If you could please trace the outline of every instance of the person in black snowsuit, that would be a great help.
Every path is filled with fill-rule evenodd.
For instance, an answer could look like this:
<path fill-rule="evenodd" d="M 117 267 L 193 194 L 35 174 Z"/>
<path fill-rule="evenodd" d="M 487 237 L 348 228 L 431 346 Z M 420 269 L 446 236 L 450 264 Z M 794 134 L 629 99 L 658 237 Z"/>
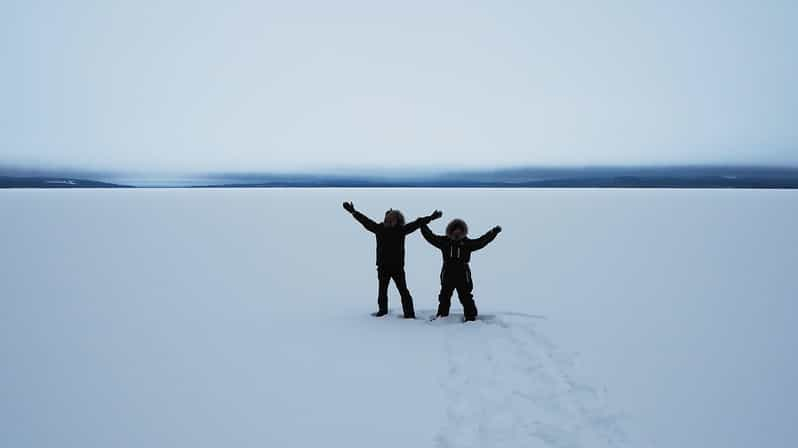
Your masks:
<path fill-rule="evenodd" d="M 501 231 L 500 225 L 495 227 L 477 239 L 467 238 L 468 230 L 467 224 L 462 219 L 454 219 L 447 225 L 446 236 L 437 235 L 432 232 L 426 224 L 422 225 L 421 230 L 423 237 L 432 245 L 441 250 L 443 261 L 443 265 L 440 276 L 441 282 L 441 288 L 439 296 L 439 304 L 436 317 L 446 317 L 449 313 L 452 294 L 456 290 L 464 311 L 464 321 L 474 321 L 479 313 L 473 299 L 473 283 L 469 265 L 471 253 L 481 249 L 494 240 Z"/>
<path fill-rule="evenodd" d="M 352 202 L 343 202 L 343 208 L 348 212 L 369 231 L 376 235 L 376 261 L 379 285 L 378 294 L 378 310 L 374 315 L 380 318 L 388 313 L 388 299 L 387 292 L 390 280 L 393 280 L 400 294 L 404 317 L 411 319 L 416 318 L 411 294 L 407 287 L 404 268 L 405 250 L 405 237 L 420 227 L 443 215 L 438 209 L 428 216 L 419 218 L 406 225 L 403 216 L 400 211 L 391 209 L 386 212 L 382 223 L 375 222 L 355 209 Z"/>

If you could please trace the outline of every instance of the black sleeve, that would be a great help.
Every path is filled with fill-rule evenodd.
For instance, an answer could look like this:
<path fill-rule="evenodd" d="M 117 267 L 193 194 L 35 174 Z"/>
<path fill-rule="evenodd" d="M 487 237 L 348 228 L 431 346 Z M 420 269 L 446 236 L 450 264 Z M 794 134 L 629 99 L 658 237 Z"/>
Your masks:
<path fill-rule="evenodd" d="M 355 219 L 365 228 L 369 231 L 375 233 L 377 232 L 379 225 L 375 222 L 363 214 L 358 211 L 354 211 L 352 214 Z"/>
<path fill-rule="evenodd" d="M 443 239 L 446 237 L 436 235 L 431 231 L 427 225 L 427 223 L 423 223 L 420 228 L 424 239 L 432 245 L 442 250 L 443 244 Z"/>
<path fill-rule="evenodd" d="M 421 217 L 423 218 L 418 218 L 410 223 L 404 226 L 404 231 L 405 235 L 412 233 L 418 229 L 423 225 L 426 226 L 431 222 L 431 217 Z"/>
<path fill-rule="evenodd" d="M 477 239 L 468 241 L 467 247 L 472 251 L 476 251 L 481 249 L 494 240 L 498 234 L 495 230 L 491 230 L 486 233 Z"/>

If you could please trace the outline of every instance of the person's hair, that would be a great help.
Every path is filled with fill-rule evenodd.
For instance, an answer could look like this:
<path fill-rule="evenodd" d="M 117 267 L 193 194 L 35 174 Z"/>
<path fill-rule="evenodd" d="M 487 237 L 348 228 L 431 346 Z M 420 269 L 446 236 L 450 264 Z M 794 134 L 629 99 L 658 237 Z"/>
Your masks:
<path fill-rule="evenodd" d="M 397 223 L 396 221 L 397 226 L 404 226 L 405 224 L 405 219 L 401 211 L 393 209 L 390 209 L 385 212 L 385 218 L 386 218 L 390 215 L 395 216 Z"/>
<path fill-rule="evenodd" d="M 464 220 L 458 218 L 453 220 L 448 223 L 446 230 L 446 235 L 451 237 L 455 229 L 460 228 L 463 232 L 464 236 L 468 234 L 468 226 Z"/>

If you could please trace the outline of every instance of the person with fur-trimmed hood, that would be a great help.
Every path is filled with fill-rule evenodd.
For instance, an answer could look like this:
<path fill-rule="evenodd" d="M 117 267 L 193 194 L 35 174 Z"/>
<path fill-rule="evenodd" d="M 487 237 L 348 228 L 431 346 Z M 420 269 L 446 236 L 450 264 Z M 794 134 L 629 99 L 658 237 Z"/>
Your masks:
<path fill-rule="evenodd" d="M 390 280 L 392 279 L 400 293 L 404 317 L 411 319 L 416 318 L 411 294 L 407 287 L 404 268 L 405 254 L 405 236 L 443 215 L 438 209 L 428 216 L 418 218 L 409 224 L 405 224 L 405 218 L 399 210 L 390 209 L 386 212 L 382 223 L 377 223 L 355 209 L 352 202 L 344 202 L 343 207 L 365 228 L 376 235 L 376 262 L 378 274 L 378 311 L 372 315 L 379 317 L 385 316 L 388 312 L 388 299 L 387 292 Z"/>
<path fill-rule="evenodd" d="M 474 321 L 479 313 L 473 299 L 473 283 L 469 265 L 471 253 L 481 249 L 495 239 L 502 229 L 498 225 L 477 239 L 468 239 L 468 225 L 461 219 L 454 219 L 447 225 L 446 236 L 437 235 L 432 232 L 426 224 L 421 226 L 422 235 L 430 244 L 441 250 L 443 261 L 443 265 L 440 276 L 441 282 L 441 288 L 439 296 L 439 303 L 436 318 L 445 317 L 449 315 L 452 294 L 456 290 L 464 311 L 464 321 Z"/>

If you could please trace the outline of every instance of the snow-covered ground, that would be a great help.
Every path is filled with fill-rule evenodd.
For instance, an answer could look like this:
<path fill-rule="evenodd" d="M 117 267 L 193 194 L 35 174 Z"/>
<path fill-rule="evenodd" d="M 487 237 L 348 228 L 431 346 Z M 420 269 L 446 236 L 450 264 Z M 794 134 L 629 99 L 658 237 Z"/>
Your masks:
<path fill-rule="evenodd" d="M 219 190 L 7 190 L 0 195 L 0 447 L 252 447 L 320 446 L 363 447 L 793 447 L 798 440 L 798 325 L 798 191 L 564 190 Z M 376 298 L 373 239 L 339 205 L 346 199 L 376 219 L 389 207 L 402 209 L 409 218 L 442 208 L 445 217 L 431 226 L 440 233 L 450 217 L 466 218 L 475 236 L 500 223 L 505 231 L 472 261 L 476 301 L 482 313 L 493 317 L 473 324 L 371 318 Z M 420 315 L 432 314 L 438 293 L 439 253 L 414 234 L 407 240 L 407 277 Z M 398 314 L 398 294 L 391 287 L 391 306 Z"/>

